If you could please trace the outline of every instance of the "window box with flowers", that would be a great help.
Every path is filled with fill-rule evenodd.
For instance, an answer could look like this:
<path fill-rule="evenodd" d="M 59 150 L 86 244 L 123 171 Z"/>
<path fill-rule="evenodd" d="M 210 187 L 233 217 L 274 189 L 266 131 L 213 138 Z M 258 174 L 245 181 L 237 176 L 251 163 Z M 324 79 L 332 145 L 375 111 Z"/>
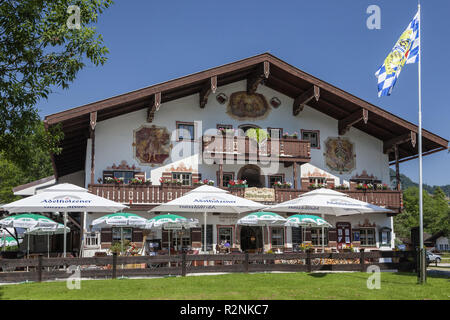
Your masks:
<path fill-rule="evenodd" d="M 193 181 L 193 185 L 196 186 L 207 185 L 214 186 L 214 181 L 212 180 L 205 179 L 203 180 L 195 180 Z"/>
<path fill-rule="evenodd" d="M 302 244 L 298 246 L 299 250 L 303 252 L 312 252 L 314 250 L 314 246 L 313 248 L 312 244 L 308 243 L 302 243 Z"/>
<path fill-rule="evenodd" d="M 161 177 L 160 180 L 161 186 L 165 187 L 170 186 L 180 186 L 182 185 L 182 181 L 181 179 L 177 179 L 165 178 Z"/>
<path fill-rule="evenodd" d="M 114 177 L 105 177 L 104 182 L 106 184 L 111 184 L 120 185 L 124 184 L 124 178 L 122 177 L 118 178 Z"/>
<path fill-rule="evenodd" d="M 231 188 L 244 188 L 248 187 L 247 182 L 246 180 L 230 180 L 228 184 L 228 187 Z"/>
<path fill-rule="evenodd" d="M 336 190 L 348 190 L 350 189 L 349 186 L 345 185 L 338 185 L 333 188 Z"/>
<path fill-rule="evenodd" d="M 309 184 L 308 188 L 311 190 L 317 189 L 320 188 L 326 188 L 326 184 L 314 183 L 310 183 L 312 184 Z"/>
<path fill-rule="evenodd" d="M 277 181 L 273 183 L 273 187 L 276 188 L 288 189 L 292 188 L 292 184 L 291 182 L 287 182 Z"/>
<path fill-rule="evenodd" d="M 287 139 L 296 140 L 298 139 L 298 132 L 294 132 L 293 134 L 289 134 L 288 132 L 283 132 L 283 136 L 282 134 L 283 139 Z"/>
<path fill-rule="evenodd" d="M 342 251 L 345 252 L 355 252 L 355 249 L 353 245 L 351 244 L 343 244 L 342 247 Z"/>

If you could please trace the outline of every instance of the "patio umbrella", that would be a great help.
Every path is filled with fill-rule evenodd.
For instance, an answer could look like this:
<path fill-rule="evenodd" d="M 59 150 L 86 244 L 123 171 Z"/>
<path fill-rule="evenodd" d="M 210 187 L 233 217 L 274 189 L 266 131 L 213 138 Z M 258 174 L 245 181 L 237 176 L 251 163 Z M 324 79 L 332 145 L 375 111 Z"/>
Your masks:
<path fill-rule="evenodd" d="M 278 204 L 268 208 L 267 210 L 274 212 L 284 212 L 305 213 L 309 214 L 314 213 L 337 216 L 367 213 L 389 213 L 394 211 L 351 198 L 346 194 L 335 191 L 330 189 L 320 188 L 302 195 L 295 199 Z"/>
<path fill-rule="evenodd" d="M 323 237 L 324 231 L 324 227 L 328 227 L 326 228 L 332 227 L 332 225 L 320 217 L 312 215 L 302 215 L 296 214 L 298 215 L 293 215 L 287 218 L 286 226 L 294 227 L 298 227 L 302 228 L 307 226 L 311 227 L 316 226 L 321 226 L 322 228 L 322 251 L 324 251 L 324 241 Z M 303 231 L 302 234 L 303 236 Z"/>
<path fill-rule="evenodd" d="M 56 227 L 57 228 L 51 227 L 33 227 L 27 230 L 25 233 L 27 236 L 34 235 L 40 236 L 41 235 L 46 235 L 47 237 L 47 248 L 48 258 L 49 256 L 49 237 L 50 235 L 59 234 L 63 234 L 66 230 L 66 232 L 70 232 L 70 228 L 66 227 L 64 227 L 64 225 L 60 223 L 58 223 Z"/>
<path fill-rule="evenodd" d="M 148 220 L 146 228 L 149 229 L 162 229 L 162 228 L 170 230 L 176 229 L 180 229 L 184 228 L 187 229 L 195 227 L 199 224 L 197 219 L 189 219 L 178 215 L 170 214 L 166 214 L 164 215 L 159 215 Z M 170 233 L 169 231 L 169 256 L 170 254 Z"/>
<path fill-rule="evenodd" d="M 18 246 L 18 244 L 22 242 L 22 239 L 19 239 L 19 243 L 17 241 L 14 237 L 8 236 L 7 236 L 4 234 L 0 239 L 0 247 L 7 248 L 5 247 L 9 247 Z"/>
<path fill-rule="evenodd" d="M 66 183 L 62 183 L 42 190 L 40 193 L 2 206 L 3 209 L 9 212 L 64 212 L 64 226 L 67 227 L 67 212 L 117 212 L 127 207 L 122 204 L 97 196 L 88 192 L 88 190 L 72 184 Z M 64 257 L 66 257 L 66 231 L 64 231 Z"/>
<path fill-rule="evenodd" d="M 205 232 L 204 233 L 204 250 L 206 251 L 207 247 L 206 240 L 207 231 L 206 233 L 207 214 L 212 212 L 229 213 L 241 213 L 259 210 L 265 208 L 265 206 L 259 203 L 233 195 L 227 191 L 213 186 L 203 185 L 195 189 L 176 199 L 151 209 L 149 212 L 188 212 L 203 213 L 204 217 Z"/>
<path fill-rule="evenodd" d="M 121 235 L 121 252 L 123 252 L 123 227 L 145 228 L 148 220 L 138 215 L 133 213 L 120 212 L 106 215 L 96 219 L 92 221 L 92 226 L 97 229 L 107 227 L 120 227 Z"/>
<path fill-rule="evenodd" d="M 287 220 L 283 217 L 275 213 L 271 212 L 254 212 L 238 220 L 237 224 L 241 225 L 254 226 L 260 226 L 264 227 L 273 226 L 284 226 Z M 264 247 L 264 233 L 263 231 L 263 249 Z"/>

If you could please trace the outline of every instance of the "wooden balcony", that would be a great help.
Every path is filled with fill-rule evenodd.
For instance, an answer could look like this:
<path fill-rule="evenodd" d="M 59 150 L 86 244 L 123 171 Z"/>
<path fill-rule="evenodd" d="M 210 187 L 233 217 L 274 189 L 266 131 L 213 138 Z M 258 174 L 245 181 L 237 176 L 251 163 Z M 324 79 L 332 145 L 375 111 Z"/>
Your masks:
<path fill-rule="evenodd" d="M 291 138 L 275 139 L 271 139 L 258 143 L 255 140 L 248 137 L 238 136 L 219 135 L 215 136 L 203 136 L 202 150 L 204 159 L 221 159 L 246 160 L 267 161 L 276 160 L 282 162 L 294 162 L 305 163 L 310 161 L 310 142 Z"/>
<path fill-rule="evenodd" d="M 170 201 L 181 196 L 195 188 L 191 186 L 151 186 L 139 185 L 141 186 L 125 185 L 95 184 L 88 187 L 89 191 L 94 194 L 111 200 L 133 206 L 135 208 L 148 208 L 149 205 L 156 205 Z M 370 190 L 366 191 L 358 190 L 337 190 L 340 192 L 346 193 L 352 198 L 388 208 L 398 213 L 401 211 L 403 205 L 402 198 L 402 192 L 393 190 Z M 275 188 L 275 201 L 265 202 L 267 204 L 279 203 L 293 199 L 311 190 L 302 190 Z M 225 188 L 233 194 L 241 197 L 245 197 L 245 188 Z"/>

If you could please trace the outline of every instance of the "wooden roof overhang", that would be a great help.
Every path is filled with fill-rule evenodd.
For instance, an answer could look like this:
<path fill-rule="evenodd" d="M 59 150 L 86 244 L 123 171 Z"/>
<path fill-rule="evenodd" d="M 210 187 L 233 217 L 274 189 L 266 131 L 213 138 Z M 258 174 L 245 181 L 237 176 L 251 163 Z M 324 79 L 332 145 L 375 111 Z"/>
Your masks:
<path fill-rule="evenodd" d="M 90 114 L 96 112 L 98 122 L 138 110 L 148 109 L 149 121 L 153 121 L 153 115 L 160 106 L 164 109 L 164 103 L 194 94 L 200 94 L 200 108 L 204 108 L 213 83 L 215 88 L 242 80 L 247 80 L 247 90 L 252 93 L 259 84 L 263 84 L 294 99 L 293 114 L 298 114 L 305 104 L 339 121 L 339 132 L 343 134 L 352 126 L 383 141 L 385 150 L 391 162 L 395 160 L 393 149 L 397 145 L 399 162 L 417 158 L 418 148 L 416 141 L 417 126 L 374 105 L 296 68 L 268 53 L 259 55 L 165 82 L 47 116 L 44 121 L 47 127 L 60 124 L 65 135 L 61 145 L 62 153 L 53 157 L 54 163 L 55 175 L 62 176 L 84 169 L 87 139 L 89 135 Z M 448 148 L 448 140 L 423 129 L 423 155 L 443 150 Z"/>

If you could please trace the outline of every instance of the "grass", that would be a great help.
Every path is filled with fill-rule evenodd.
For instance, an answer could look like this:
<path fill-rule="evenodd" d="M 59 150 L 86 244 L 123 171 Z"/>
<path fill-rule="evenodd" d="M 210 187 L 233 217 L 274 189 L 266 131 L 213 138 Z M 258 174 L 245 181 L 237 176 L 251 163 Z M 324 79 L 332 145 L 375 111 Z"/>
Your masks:
<path fill-rule="evenodd" d="M 111 299 L 135 299 L 139 300 L 172 299 L 202 300 L 245 299 L 260 300 L 283 299 L 310 299 L 314 300 L 325 299 L 450 299 L 450 278 L 429 277 L 426 285 L 418 285 L 416 275 L 404 273 L 381 273 L 381 289 L 369 290 L 366 285 L 369 274 L 365 273 L 316 273 L 312 274 L 302 273 L 281 273 L 261 274 L 236 274 L 140 279 L 90 280 L 81 282 L 81 290 L 68 290 L 64 281 L 57 282 L 29 283 L 0 286 L 0 299 L 53 299 L 57 300 L 82 299 L 96 300 Z"/>

